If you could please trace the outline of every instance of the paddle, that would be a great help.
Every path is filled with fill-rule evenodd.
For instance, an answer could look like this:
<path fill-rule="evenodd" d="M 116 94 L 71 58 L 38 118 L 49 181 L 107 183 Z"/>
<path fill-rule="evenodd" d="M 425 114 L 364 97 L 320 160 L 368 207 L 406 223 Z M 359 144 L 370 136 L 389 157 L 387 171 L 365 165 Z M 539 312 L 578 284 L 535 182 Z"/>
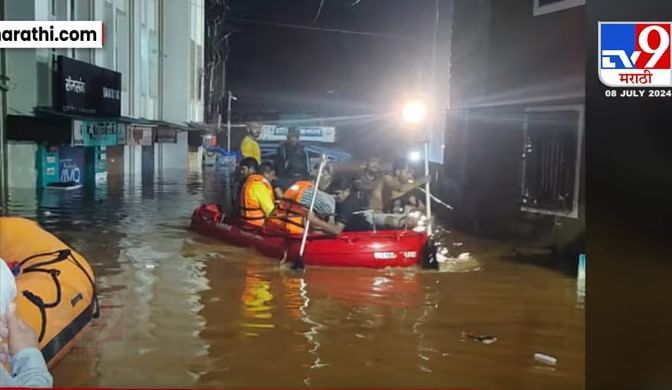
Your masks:
<path fill-rule="evenodd" d="M 320 164 L 318 169 L 318 173 L 313 188 L 313 193 L 311 198 L 310 207 L 309 207 L 303 234 L 298 258 L 293 262 L 292 269 L 302 269 L 305 267 L 303 258 L 308 235 L 309 231 L 310 223 L 310 216 L 312 215 L 323 170 L 327 160 L 326 158 L 326 154 L 322 154 L 320 160 Z"/>

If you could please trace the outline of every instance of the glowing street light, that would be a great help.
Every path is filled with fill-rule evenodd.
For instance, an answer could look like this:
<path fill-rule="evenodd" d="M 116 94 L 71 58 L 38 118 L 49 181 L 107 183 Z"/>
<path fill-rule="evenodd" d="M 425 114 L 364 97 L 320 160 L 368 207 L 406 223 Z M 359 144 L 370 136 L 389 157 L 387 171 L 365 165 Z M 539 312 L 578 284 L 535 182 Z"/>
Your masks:
<path fill-rule="evenodd" d="M 423 123 L 426 119 L 428 115 L 428 110 L 427 105 L 424 101 L 420 100 L 409 100 L 402 106 L 401 115 L 403 120 L 407 123 L 411 125 L 418 125 Z"/>
<path fill-rule="evenodd" d="M 408 160 L 412 162 L 417 162 L 421 160 L 422 158 L 422 154 L 420 151 L 416 150 L 412 151 L 408 154 Z"/>

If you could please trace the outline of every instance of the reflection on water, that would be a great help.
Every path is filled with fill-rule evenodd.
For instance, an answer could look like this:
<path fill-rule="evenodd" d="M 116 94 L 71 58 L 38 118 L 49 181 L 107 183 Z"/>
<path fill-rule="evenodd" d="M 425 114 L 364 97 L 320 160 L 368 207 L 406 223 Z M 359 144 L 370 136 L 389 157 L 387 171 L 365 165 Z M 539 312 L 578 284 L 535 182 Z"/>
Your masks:
<path fill-rule="evenodd" d="M 259 270 L 255 270 L 253 266 L 246 270 L 245 283 L 245 289 L 241 298 L 243 305 L 245 322 L 242 323 L 242 327 L 247 330 L 243 333 L 248 336 L 258 336 L 257 330 L 266 329 L 272 329 L 274 326 L 271 320 L 272 318 L 271 306 L 273 298 L 270 281 L 264 279 L 262 274 Z"/>
<path fill-rule="evenodd" d="M 308 267 L 301 275 L 249 250 L 226 245 L 186 231 L 191 211 L 201 203 L 226 200 L 227 176 L 168 171 L 158 178 L 111 179 L 107 186 L 71 191 L 42 191 L 10 190 L 10 214 L 31 217 L 85 254 L 95 268 L 101 303 L 101 319 L 95 322 L 78 345 L 54 371 L 57 386 L 286 387 L 352 387 L 357 385 L 395 387 L 483 387 L 499 389 L 583 388 L 584 323 L 582 306 L 577 306 L 576 280 L 547 269 L 501 260 L 502 244 L 460 238 L 466 250 L 475 254 L 484 266 L 482 272 L 442 273 L 417 270 L 375 270 Z M 464 331 L 498 337 L 497 343 L 487 345 L 461 338 Z M 557 366 L 545 366 L 534 361 L 534 353 L 544 353 L 558 358 Z"/>

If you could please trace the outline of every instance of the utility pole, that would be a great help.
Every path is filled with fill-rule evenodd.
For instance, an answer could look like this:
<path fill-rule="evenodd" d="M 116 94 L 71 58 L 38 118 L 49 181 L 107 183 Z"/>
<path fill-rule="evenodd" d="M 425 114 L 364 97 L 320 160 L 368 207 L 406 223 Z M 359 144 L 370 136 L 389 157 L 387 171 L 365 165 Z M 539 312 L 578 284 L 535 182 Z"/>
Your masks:
<path fill-rule="evenodd" d="M 429 89 L 432 102 L 432 108 L 430 111 L 430 116 L 426 130 L 426 139 L 424 143 L 424 164 L 425 176 L 431 177 L 429 161 L 430 147 L 431 138 L 435 128 L 438 124 L 438 112 L 439 106 L 437 96 L 436 79 L 437 51 L 438 31 L 440 23 L 440 0 L 435 0 L 435 18 L 433 28 L 430 79 L 430 84 Z M 426 214 L 428 219 L 427 224 L 427 232 L 430 237 L 433 233 L 431 217 L 431 205 L 432 201 L 431 197 L 430 186 L 431 178 L 425 185 L 425 200 Z"/>
<path fill-rule="evenodd" d="M 236 101 L 239 99 L 238 98 L 234 96 L 230 90 L 228 91 L 227 92 L 227 152 L 231 152 L 231 119 L 232 105 L 232 101 Z M 221 119 L 221 114 L 220 117 Z"/>

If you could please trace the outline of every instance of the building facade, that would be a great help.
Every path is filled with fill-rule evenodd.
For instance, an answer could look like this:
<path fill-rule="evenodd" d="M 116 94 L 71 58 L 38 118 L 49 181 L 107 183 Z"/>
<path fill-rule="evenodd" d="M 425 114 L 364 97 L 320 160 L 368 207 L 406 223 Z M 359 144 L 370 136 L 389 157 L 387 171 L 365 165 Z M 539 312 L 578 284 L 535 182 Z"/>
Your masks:
<path fill-rule="evenodd" d="M 102 20 L 105 28 L 105 43 L 103 49 L 3 49 L 3 68 L 6 84 L 3 119 L 7 118 L 7 181 L 9 187 L 42 186 L 47 171 L 39 171 L 42 165 L 55 159 L 49 154 L 58 150 L 59 156 L 85 154 L 95 162 L 86 164 L 101 178 L 107 175 L 139 176 L 140 172 L 152 171 L 159 173 L 165 169 L 187 169 L 188 140 L 187 123 L 203 121 L 203 82 L 204 0 L 173 1 L 164 0 L 5 0 L 3 4 L 5 20 Z M 120 76 L 118 91 L 118 115 L 105 114 L 86 115 L 79 112 L 63 112 L 56 102 L 59 68 L 63 57 L 70 59 L 86 74 L 93 72 L 117 72 Z M 116 133 L 114 140 L 110 137 L 76 143 L 74 134 L 54 140 L 44 135 L 48 130 L 68 132 L 68 126 L 75 132 L 78 125 L 90 131 Z M 49 129 L 45 122 L 58 122 L 63 116 L 66 129 Z M 88 150 L 71 152 L 80 147 Z M 72 171 L 65 179 L 73 179 Z M 25 120 L 32 117 L 39 118 L 34 121 Z M 21 127 L 12 129 L 13 123 Z"/>
<path fill-rule="evenodd" d="M 449 66 L 451 76 L 449 84 L 449 104 L 446 111 L 444 163 L 438 186 L 445 200 L 456 208 L 448 216 L 462 229 L 490 236 L 525 242 L 538 242 L 549 247 L 576 249 L 580 245 L 585 227 L 585 184 L 583 135 L 585 64 L 585 2 L 572 0 L 520 1 L 471 0 L 453 2 L 451 24 Z"/>

